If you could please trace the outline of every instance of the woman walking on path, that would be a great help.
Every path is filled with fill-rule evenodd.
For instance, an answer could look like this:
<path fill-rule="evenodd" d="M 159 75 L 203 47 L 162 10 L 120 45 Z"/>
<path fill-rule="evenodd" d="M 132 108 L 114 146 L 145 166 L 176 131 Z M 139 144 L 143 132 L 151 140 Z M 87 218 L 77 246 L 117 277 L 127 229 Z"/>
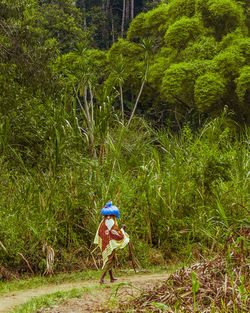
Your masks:
<path fill-rule="evenodd" d="M 102 216 L 103 214 L 103 219 L 98 228 L 96 234 L 94 241 L 95 244 L 98 244 L 102 252 L 103 264 L 103 273 L 100 280 L 100 283 L 103 284 L 105 283 L 104 278 L 107 272 L 109 272 L 110 278 L 110 282 L 113 282 L 118 279 L 113 276 L 112 270 L 115 264 L 116 254 L 116 249 L 123 249 L 127 245 L 129 241 L 129 237 L 125 231 L 125 225 L 122 225 L 121 229 L 119 229 L 117 223 L 117 219 L 119 219 L 119 209 L 115 206 L 113 206 L 110 200 L 101 211 Z"/>

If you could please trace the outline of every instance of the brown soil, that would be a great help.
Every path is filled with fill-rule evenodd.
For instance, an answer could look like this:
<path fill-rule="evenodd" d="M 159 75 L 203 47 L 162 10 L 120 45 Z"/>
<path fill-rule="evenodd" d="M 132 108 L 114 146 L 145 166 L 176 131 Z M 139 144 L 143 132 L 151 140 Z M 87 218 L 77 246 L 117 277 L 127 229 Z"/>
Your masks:
<path fill-rule="evenodd" d="M 116 299 L 123 300 L 128 297 L 137 295 L 142 290 L 149 290 L 153 287 L 159 285 L 168 278 L 169 274 L 168 273 L 154 274 L 143 274 L 139 273 L 132 276 L 121 277 L 114 283 L 105 285 L 101 288 L 91 288 L 89 293 L 83 293 L 83 297 L 76 299 L 70 299 L 66 300 L 61 304 L 52 308 L 40 310 L 41 313 L 70 313 L 103 312 L 103 308 L 110 305 L 110 298 L 114 291 L 114 286 L 116 286 L 120 283 L 129 283 L 120 287 Z M 98 281 L 94 280 L 75 283 L 67 283 L 59 285 L 46 286 L 46 287 L 22 291 L 14 292 L 0 296 L 0 313 L 5 313 L 28 300 L 32 297 L 36 297 L 52 293 L 58 291 L 65 291 L 76 288 L 100 286 Z"/>

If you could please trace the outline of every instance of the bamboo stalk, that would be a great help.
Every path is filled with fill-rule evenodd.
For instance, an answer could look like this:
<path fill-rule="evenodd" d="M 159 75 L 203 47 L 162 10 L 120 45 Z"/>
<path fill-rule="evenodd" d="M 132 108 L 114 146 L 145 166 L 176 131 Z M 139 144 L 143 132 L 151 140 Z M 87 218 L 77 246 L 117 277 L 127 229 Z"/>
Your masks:
<path fill-rule="evenodd" d="M 135 273 L 137 273 L 136 266 L 136 264 L 133 257 L 132 250 L 132 245 L 129 241 L 128 245 L 129 249 L 129 256 L 132 262 L 132 265 Z"/>

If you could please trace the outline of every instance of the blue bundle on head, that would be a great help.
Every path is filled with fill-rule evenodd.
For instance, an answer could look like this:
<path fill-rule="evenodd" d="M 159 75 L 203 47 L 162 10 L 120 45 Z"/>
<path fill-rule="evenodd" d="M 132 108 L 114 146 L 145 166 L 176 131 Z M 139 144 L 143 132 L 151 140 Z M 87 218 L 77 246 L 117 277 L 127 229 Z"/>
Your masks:
<path fill-rule="evenodd" d="M 116 206 L 112 205 L 112 201 L 109 201 L 101 211 L 101 214 L 104 215 L 114 215 L 118 218 L 120 217 L 119 214 L 119 210 Z"/>

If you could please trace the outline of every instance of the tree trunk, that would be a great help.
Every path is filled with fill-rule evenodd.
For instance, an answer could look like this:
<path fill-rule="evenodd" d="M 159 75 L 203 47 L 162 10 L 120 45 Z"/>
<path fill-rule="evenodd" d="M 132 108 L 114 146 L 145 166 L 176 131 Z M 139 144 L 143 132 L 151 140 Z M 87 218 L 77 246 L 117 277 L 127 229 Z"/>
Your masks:
<path fill-rule="evenodd" d="M 134 16 L 134 0 L 131 0 L 131 20 L 133 20 Z"/>
<path fill-rule="evenodd" d="M 125 19 L 128 20 L 129 18 L 129 12 L 130 14 L 129 10 L 129 6 L 130 4 L 129 0 L 127 0 L 126 5 L 126 10 Z"/>
<path fill-rule="evenodd" d="M 124 108 L 123 97 L 123 93 L 122 84 L 119 80 L 120 94 L 120 99 L 121 105 L 122 119 L 122 124 L 124 121 Z"/>
<path fill-rule="evenodd" d="M 126 0 L 123 0 L 123 6 L 122 17 L 121 32 L 121 38 L 123 38 L 124 34 L 124 28 L 125 14 L 126 4 Z"/>
<path fill-rule="evenodd" d="M 114 24 L 114 20 L 112 11 L 112 7 L 110 5 L 110 9 L 111 23 L 111 27 L 112 41 L 113 45 L 115 41 L 115 33 Z"/>
<path fill-rule="evenodd" d="M 110 0 L 102 0 L 102 9 L 104 17 L 104 26 L 102 30 L 103 38 L 103 39 L 105 43 L 107 51 L 109 48 L 109 16 Z"/>
<path fill-rule="evenodd" d="M 81 102 L 81 101 L 78 96 L 77 92 L 74 87 L 74 89 L 78 102 L 83 112 L 86 119 L 88 130 L 89 138 L 88 138 L 90 146 L 90 151 L 91 157 L 96 158 L 96 151 L 94 145 L 95 138 L 94 137 L 94 114 L 93 105 L 94 107 L 93 98 L 93 91 L 90 84 L 89 85 L 89 86 L 83 86 L 83 91 L 84 107 Z M 89 87 L 90 99 L 90 103 L 88 100 L 88 87 Z"/>
<path fill-rule="evenodd" d="M 84 20 L 83 18 L 84 25 L 84 29 L 85 31 L 87 26 L 86 17 L 86 5 L 85 0 L 83 1 L 84 11 L 84 18 L 83 16 Z"/>
<path fill-rule="evenodd" d="M 107 0 L 106 9 L 106 17 L 108 17 L 108 14 L 110 6 L 110 0 Z"/>
<path fill-rule="evenodd" d="M 94 121 L 94 104 L 93 99 L 94 99 L 92 87 L 90 83 L 88 85 L 89 88 L 90 100 L 87 107 L 88 111 L 89 123 L 90 127 L 89 125 L 90 131 L 89 131 L 91 146 L 90 145 L 91 156 L 95 158 L 96 158 L 96 151 L 94 147 L 95 138 L 94 135 L 94 126 L 95 128 Z M 87 92 L 87 87 L 86 90 Z M 90 112 L 89 109 L 91 110 Z M 90 106 L 90 108 L 88 107 Z"/>
<path fill-rule="evenodd" d="M 149 65 L 148 60 L 147 62 L 146 69 L 144 78 L 143 79 L 140 89 L 140 90 L 137 97 L 134 107 L 129 120 L 127 126 L 129 126 L 131 121 L 133 117 L 139 101 L 141 94 L 143 90 L 143 88 L 147 78 L 147 76 Z"/>
<path fill-rule="evenodd" d="M 91 116 L 92 130 L 94 127 L 94 103 L 93 101 L 94 97 L 92 88 L 90 83 L 89 82 L 89 86 L 90 100 L 91 112 Z"/>

